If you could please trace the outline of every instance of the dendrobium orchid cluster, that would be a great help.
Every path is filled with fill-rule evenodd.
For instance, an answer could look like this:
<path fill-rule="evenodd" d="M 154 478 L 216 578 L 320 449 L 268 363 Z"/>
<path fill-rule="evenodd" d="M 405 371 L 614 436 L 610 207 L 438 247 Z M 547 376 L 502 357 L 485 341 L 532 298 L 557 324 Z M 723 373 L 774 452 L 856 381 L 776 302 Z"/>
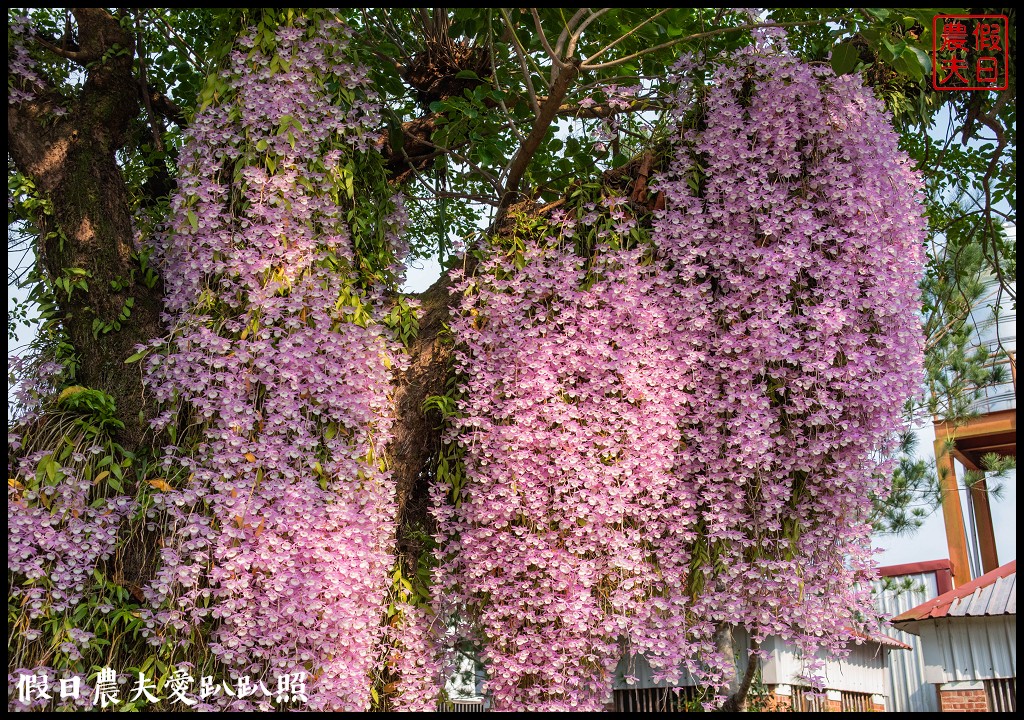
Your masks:
<path fill-rule="evenodd" d="M 629 221 L 623 221 L 585 258 L 573 243 L 598 216 L 584 208 L 554 221 L 551 233 L 527 237 L 517 263 L 496 243 L 473 277 L 462 280 L 463 306 L 453 325 L 463 383 L 454 442 L 461 446 L 468 480 L 452 505 L 436 509 L 445 549 L 439 579 L 454 604 L 466 607 L 481 631 L 494 706 L 504 710 L 599 709 L 606 702 L 618 659 L 641 653 L 660 676 L 674 682 L 687 673 L 703 685 L 721 689 L 735 661 L 720 654 L 716 630 L 742 625 L 756 641 L 777 634 L 801 647 L 813 675 L 813 655 L 820 647 L 840 652 L 870 610 L 869 496 L 886 492 L 887 459 L 905 400 L 919 387 L 922 360 L 917 285 L 923 262 L 920 187 L 878 102 L 858 79 L 784 57 L 747 53 L 718 70 L 696 105 L 684 105 L 670 169 L 656 187 L 665 197 L 647 245 L 628 242 Z M 608 198 L 603 212 L 622 214 L 625 199 Z"/>
<path fill-rule="evenodd" d="M 326 19 L 315 25 L 253 31 L 243 37 L 190 129 L 170 225 L 160 246 L 173 332 L 165 350 L 151 355 L 147 370 L 149 388 L 167 409 L 156 421 L 159 428 L 177 427 L 177 445 L 165 449 L 168 467 L 187 467 L 187 483 L 157 495 L 158 508 L 167 514 L 159 573 L 146 592 L 155 607 L 148 630 L 153 645 L 186 641 L 193 627 L 214 620 L 208 646 L 230 672 L 272 682 L 275 675 L 306 671 L 309 709 L 367 710 L 371 702 L 370 679 L 383 649 L 382 613 L 394 560 L 395 490 L 382 461 L 391 428 L 390 370 L 401 361 L 400 349 L 380 322 L 383 290 L 360 275 L 368 238 L 351 231 L 347 214 L 360 202 L 392 207 L 375 231 L 387 257 L 395 259 L 403 218 L 398 200 L 359 196 L 357 174 L 379 116 L 367 76 L 344 59 L 347 29 Z M 259 693 L 251 699 L 216 697 L 207 702 L 240 710 L 271 703 Z"/>
<path fill-rule="evenodd" d="M 392 710 L 411 712 L 432 712 L 438 710 L 438 700 L 451 669 L 442 648 L 445 644 L 446 629 L 438 619 L 434 609 L 427 604 L 417 604 L 403 602 L 396 605 L 397 614 L 401 619 L 401 625 L 395 628 L 393 649 L 390 661 L 391 668 L 397 678 L 397 690 L 392 701 Z"/>

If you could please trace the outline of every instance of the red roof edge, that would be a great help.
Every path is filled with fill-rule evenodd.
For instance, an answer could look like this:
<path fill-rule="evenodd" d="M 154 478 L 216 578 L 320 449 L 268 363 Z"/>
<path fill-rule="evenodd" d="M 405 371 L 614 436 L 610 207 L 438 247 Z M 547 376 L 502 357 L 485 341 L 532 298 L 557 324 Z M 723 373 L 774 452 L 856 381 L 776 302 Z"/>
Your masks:
<path fill-rule="evenodd" d="M 866 633 L 849 628 L 847 629 L 853 637 L 858 638 L 866 642 L 871 642 L 886 647 L 901 649 L 912 649 L 912 647 L 895 638 L 879 633 Z"/>
<path fill-rule="evenodd" d="M 945 617 L 954 600 L 972 595 L 977 589 L 994 584 L 996 580 L 1016 573 L 1016 559 L 983 575 L 965 584 L 924 603 L 901 614 L 892 619 L 892 623 L 917 621 L 932 618 Z"/>
<path fill-rule="evenodd" d="M 912 646 L 892 637 L 883 635 L 880 635 L 872 637 L 872 641 L 877 643 L 882 646 L 898 649 L 911 650 Z"/>
<path fill-rule="evenodd" d="M 889 577 L 904 575 L 917 574 L 942 570 L 952 570 L 952 565 L 948 558 L 934 560 L 909 563 L 879 567 L 878 572 L 880 576 Z"/>
<path fill-rule="evenodd" d="M 884 577 L 889 577 L 928 573 L 933 573 L 935 577 L 937 594 L 941 595 L 953 589 L 953 577 L 951 561 L 947 558 L 942 559 L 894 565 L 878 568 L 879 576 Z"/>

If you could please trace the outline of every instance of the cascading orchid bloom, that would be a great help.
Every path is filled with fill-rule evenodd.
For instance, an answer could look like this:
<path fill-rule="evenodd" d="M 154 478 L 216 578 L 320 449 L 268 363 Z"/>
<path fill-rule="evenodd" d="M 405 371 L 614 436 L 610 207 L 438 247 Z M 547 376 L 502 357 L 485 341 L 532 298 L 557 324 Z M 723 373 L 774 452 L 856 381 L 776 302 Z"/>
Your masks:
<path fill-rule="evenodd" d="M 485 639 L 483 654 L 495 707 L 506 710 L 600 709 L 607 699 L 615 666 L 623 655 L 643 654 L 660 676 L 677 683 L 684 672 L 711 688 L 722 687 L 734 660 L 720 655 L 714 632 L 722 625 L 743 626 L 755 640 L 778 634 L 801 647 L 813 675 L 815 650 L 842 652 L 853 628 L 870 615 L 870 495 L 884 495 L 888 455 L 904 402 L 920 385 L 922 359 L 917 284 L 923 264 L 920 186 L 878 101 L 856 80 L 785 57 L 745 53 L 719 69 L 706 92 L 699 129 L 681 130 L 669 171 L 655 185 L 667 202 L 654 221 L 645 265 L 642 252 L 605 244 L 588 264 L 559 233 L 527 240 L 521 270 L 510 269 L 497 248 L 461 286 L 467 295 L 454 328 L 463 383 L 455 441 L 463 447 L 468 480 L 458 506 L 437 508 L 442 538 L 454 544 L 438 574 L 452 604 L 465 607 Z"/>
<path fill-rule="evenodd" d="M 151 615 L 149 635 L 156 646 L 186 636 L 191 627 L 210 619 L 217 621 L 208 646 L 230 673 L 273 682 L 276 675 L 307 672 L 308 709 L 365 711 L 371 705 L 370 676 L 377 668 L 385 635 L 380 619 L 390 583 L 395 525 L 395 487 L 381 459 L 391 431 L 390 368 L 403 363 L 401 350 L 378 320 L 383 316 L 382 287 L 366 292 L 356 282 L 357 252 L 345 217 L 354 155 L 366 149 L 379 110 L 365 73 L 342 60 L 348 28 L 325 20 L 312 27 L 280 27 L 271 52 L 255 34 L 242 37 L 222 77 L 224 97 L 198 113 L 185 148 L 171 226 L 159 250 L 167 280 L 167 305 L 174 330 L 168 351 L 150 356 L 147 380 L 157 399 L 170 407 L 156 422 L 161 428 L 184 412 L 201 424 L 193 446 L 167 448 L 167 464 L 189 469 L 189 482 L 178 491 L 161 493 L 157 501 L 171 519 L 160 570 L 146 593 L 158 609 Z M 273 705 L 260 693 L 251 698 L 217 696 L 208 702 L 238 710 Z M 403 217 L 400 202 L 396 200 L 383 232 L 398 255 Z"/>

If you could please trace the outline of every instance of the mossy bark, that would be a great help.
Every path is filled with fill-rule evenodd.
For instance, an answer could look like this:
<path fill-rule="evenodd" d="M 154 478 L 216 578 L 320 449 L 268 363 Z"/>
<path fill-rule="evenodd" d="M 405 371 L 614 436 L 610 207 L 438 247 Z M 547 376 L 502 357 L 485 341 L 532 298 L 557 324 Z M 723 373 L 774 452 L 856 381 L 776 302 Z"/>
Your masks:
<path fill-rule="evenodd" d="M 128 193 L 116 155 L 126 144 L 129 128 L 139 110 L 139 87 L 134 75 L 132 34 L 121 27 L 119 20 L 103 9 L 75 8 L 79 49 L 75 54 L 85 67 L 86 81 L 74 99 L 61 98 L 49 87 L 35 85 L 25 88 L 35 97 L 8 107 L 8 150 L 18 169 L 32 180 L 53 211 L 36 219 L 42 235 L 36 249 L 41 267 L 51 282 L 66 276 L 85 280 L 88 287 L 54 292 L 63 330 L 77 357 L 76 383 L 105 391 L 113 397 L 125 427 L 118 438 L 129 451 L 140 448 L 144 441 L 149 413 L 139 368 L 123 363 L 135 350 L 135 346 L 161 334 L 160 321 L 162 287 L 145 283 L 137 261 Z"/>

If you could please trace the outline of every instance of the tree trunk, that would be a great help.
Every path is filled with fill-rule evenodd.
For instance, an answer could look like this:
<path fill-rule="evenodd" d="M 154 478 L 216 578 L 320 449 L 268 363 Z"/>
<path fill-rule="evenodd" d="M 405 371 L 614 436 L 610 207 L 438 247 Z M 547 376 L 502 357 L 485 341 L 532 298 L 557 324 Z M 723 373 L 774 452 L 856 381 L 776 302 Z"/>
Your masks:
<path fill-rule="evenodd" d="M 87 67 L 85 85 L 69 105 L 51 89 L 13 79 L 34 98 L 8 106 L 9 152 L 19 170 L 33 181 L 40 195 L 52 205 L 52 211 L 36 219 L 42 235 L 36 249 L 40 264 L 52 286 L 63 329 L 78 358 L 74 382 L 110 393 L 117 405 L 119 419 L 126 424 L 118 439 L 130 452 L 142 446 L 149 416 L 139 368 L 123 364 L 135 346 L 161 334 L 162 287 L 145 285 L 137 258 L 129 198 L 116 155 L 125 145 L 129 127 L 138 112 L 139 87 L 133 72 L 133 38 L 110 13 L 102 9 L 77 8 L 73 11 L 78 24 L 78 49 L 69 54 Z M 88 288 L 66 291 L 51 284 L 62 277 L 85 280 Z M 130 316 L 125 322 L 119 319 L 127 310 Z M 67 113 L 57 115 L 62 102 Z"/>
<path fill-rule="evenodd" d="M 747 659 L 742 671 L 739 665 L 739 657 L 737 657 L 734 633 L 735 627 L 731 625 L 723 624 L 717 628 L 715 635 L 717 649 L 724 657 L 733 659 L 732 674 L 727 678 L 722 689 L 726 698 L 720 710 L 724 712 L 745 712 L 747 708 L 747 697 L 755 674 L 758 668 L 758 659 L 754 653 L 758 646 L 754 640 L 750 638 L 747 649 Z"/>
<path fill-rule="evenodd" d="M 418 540 L 421 530 L 433 535 L 434 524 L 430 514 L 428 490 L 441 447 L 442 419 L 436 412 L 424 413 L 424 401 L 430 396 L 444 394 L 451 365 L 452 353 L 451 343 L 442 335 L 450 316 L 450 280 L 445 274 L 420 296 L 422 314 L 418 333 L 410 349 L 409 368 L 395 377 L 395 403 L 396 421 L 388 453 L 393 475 L 396 481 L 398 517 L 398 550 L 407 572 L 414 574 L 417 560 L 424 548 Z"/>

